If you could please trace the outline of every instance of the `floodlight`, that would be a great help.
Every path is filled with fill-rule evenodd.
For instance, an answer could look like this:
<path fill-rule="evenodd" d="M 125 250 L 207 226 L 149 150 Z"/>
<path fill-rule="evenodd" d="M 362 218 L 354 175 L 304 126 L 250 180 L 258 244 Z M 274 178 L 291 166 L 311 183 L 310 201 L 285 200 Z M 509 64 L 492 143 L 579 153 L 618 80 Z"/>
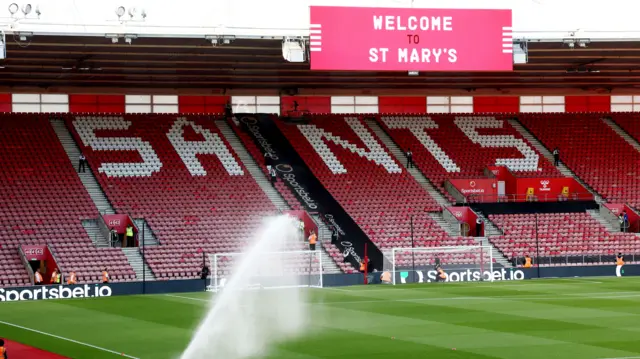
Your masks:
<path fill-rule="evenodd" d="M 29 14 L 32 10 L 32 5 L 30 4 L 25 4 L 22 9 L 22 11 L 25 16 Z"/>
<path fill-rule="evenodd" d="M 119 6 L 116 10 L 115 12 L 116 14 L 119 18 L 123 16 L 125 13 L 125 8 L 123 6 Z"/>
<path fill-rule="evenodd" d="M 13 3 L 9 5 L 8 9 L 11 15 L 13 15 L 19 10 L 19 6 L 15 3 Z"/>

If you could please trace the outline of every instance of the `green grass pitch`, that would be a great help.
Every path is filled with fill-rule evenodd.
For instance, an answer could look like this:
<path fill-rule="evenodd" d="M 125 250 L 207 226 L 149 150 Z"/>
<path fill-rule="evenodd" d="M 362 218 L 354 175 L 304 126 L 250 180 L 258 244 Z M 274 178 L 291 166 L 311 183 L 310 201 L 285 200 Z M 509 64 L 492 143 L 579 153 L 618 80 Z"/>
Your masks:
<path fill-rule="evenodd" d="M 304 337 L 274 349 L 269 358 L 289 359 L 342 358 L 393 359 L 500 358 L 527 359 L 554 358 L 569 359 L 640 358 L 640 277 L 618 278 L 563 279 L 485 283 L 435 283 L 416 285 L 346 287 L 331 289 L 312 289 L 309 309 L 313 318 L 312 323 Z M 188 343 L 195 327 L 206 311 L 209 292 L 170 295 L 127 296 L 92 299 L 0 303 L 0 321 L 17 325 L 140 358 L 161 359 L 176 359 Z M 0 336 L 73 358 L 115 358 L 119 355 L 0 323 Z"/>

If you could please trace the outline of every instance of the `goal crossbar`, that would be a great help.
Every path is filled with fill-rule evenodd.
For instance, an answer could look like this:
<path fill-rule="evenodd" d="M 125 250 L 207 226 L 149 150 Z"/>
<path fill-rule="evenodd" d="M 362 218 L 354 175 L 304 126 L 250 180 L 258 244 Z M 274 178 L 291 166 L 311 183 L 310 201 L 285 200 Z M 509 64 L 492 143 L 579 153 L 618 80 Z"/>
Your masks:
<path fill-rule="evenodd" d="M 391 254 L 392 270 L 392 283 L 396 285 L 399 274 L 410 272 L 414 272 L 414 276 L 420 270 L 419 276 L 422 278 L 422 270 L 436 270 L 430 261 L 426 262 L 423 257 L 416 263 L 415 254 L 432 254 L 436 257 L 457 253 L 473 253 L 477 255 L 476 257 L 466 261 L 456 262 L 450 263 L 446 261 L 440 265 L 445 271 L 452 266 L 454 271 L 467 270 L 473 269 L 482 273 L 486 271 L 493 272 L 493 248 L 489 246 L 478 245 L 476 246 L 472 245 L 468 246 L 425 247 L 392 248 Z M 411 257 L 411 264 L 400 262 L 396 259 L 400 253 L 408 253 Z"/>
<path fill-rule="evenodd" d="M 291 251 L 284 251 L 264 252 L 260 254 L 260 259 L 253 263 L 254 269 L 251 273 L 238 273 L 241 281 L 245 284 L 242 289 L 269 289 L 302 287 L 323 288 L 322 250 L 293 250 Z M 220 291 L 234 275 L 234 269 L 237 269 L 237 263 L 228 263 L 234 261 L 225 259 L 235 258 L 241 259 L 245 253 L 239 252 L 230 252 L 228 253 L 215 253 L 209 255 L 212 268 L 210 283 L 207 287 L 207 291 Z"/>

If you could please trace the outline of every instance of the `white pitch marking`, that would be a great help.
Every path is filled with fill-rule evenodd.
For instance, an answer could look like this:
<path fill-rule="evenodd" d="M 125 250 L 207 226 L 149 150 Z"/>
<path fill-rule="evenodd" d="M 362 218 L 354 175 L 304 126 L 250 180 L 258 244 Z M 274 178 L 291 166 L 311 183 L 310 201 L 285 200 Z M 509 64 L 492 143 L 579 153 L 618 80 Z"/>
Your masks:
<path fill-rule="evenodd" d="M 43 335 L 70 342 L 95 349 L 132 359 L 140 359 L 140 358 L 129 355 L 119 352 L 90 344 L 78 341 L 60 336 L 41 331 L 29 328 L 14 324 L 2 321 L 0 321 L 0 324 L 2 324 L 13 327 Z"/>

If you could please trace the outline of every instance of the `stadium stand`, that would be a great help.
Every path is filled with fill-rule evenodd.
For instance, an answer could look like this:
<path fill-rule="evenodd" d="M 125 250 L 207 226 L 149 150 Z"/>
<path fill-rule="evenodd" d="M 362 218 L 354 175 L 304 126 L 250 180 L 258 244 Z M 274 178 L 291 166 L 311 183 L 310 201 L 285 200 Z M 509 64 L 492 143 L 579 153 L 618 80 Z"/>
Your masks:
<path fill-rule="evenodd" d="M 613 261 L 612 257 L 620 251 L 626 255 L 635 254 L 640 254 L 640 243 L 635 235 L 631 233 L 611 233 L 596 220 L 587 213 L 542 213 L 537 215 L 537 222 L 535 214 L 520 214 L 490 215 L 489 219 L 504 231 L 504 235 L 491 237 L 490 241 L 509 258 L 521 257 L 527 254 L 531 256 L 537 256 L 539 250 L 542 265 L 591 264 L 608 264 Z M 536 246 L 536 237 L 539 242 Z"/>
<path fill-rule="evenodd" d="M 411 217 L 413 217 L 415 247 L 426 247 L 474 244 L 472 239 L 450 237 L 427 213 L 441 210 L 435 200 L 405 171 L 390 156 L 388 152 L 363 121 L 356 117 L 336 115 L 315 115 L 309 124 L 296 126 L 287 124 L 282 121 L 276 121 L 278 126 L 315 175 L 376 245 L 382 250 L 397 247 L 410 247 Z"/>
<path fill-rule="evenodd" d="M 404 151 L 410 148 L 413 153 L 414 163 L 437 188 L 452 201 L 454 201 L 444 187 L 445 180 L 455 178 L 485 178 L 483 171 L 487 166 L 498 165 L 505 165 L 510 168 L 513 174 L 519 177 L 562 177 L 561 173 L 518 133 L 504 118 L 491 116 L 436 115 L 422 116 L 392 115 L 386 116 L 382 115 L 377 117 L 378 122 Z"/>
<path fill-rule="evenodd" d="M 146 260 L 157 279 L 196 278 L 203 262 L 203 252 L 207 254 L 240 251 L 260 224 L 263 217 L 277 213 L 276 209 L 243 166 L 210 117 L 180 117 L 165 115 L 127 115 L 123 117 L 103 116 L 80 116 L 76 119 L 68 118 L 67 123 L 80 143 L 92 169 L 96 173 L 100 184 L 118 212 L 128 213 L 135 218 L 145 218 L 161 244 L 145 249 Z"/>
<path fill-rule="evenodd" d="M 619 126 L 636 141 L 640 142 L 640 117 L 638 114 L 630 113 L 616 113 L 611 116 L 613 121 Z"/>
<path fill-rule="evenodd" d="M 260 151 L 256 145 L 246 133 L 233 121 L 229 121 L 230 125 L 243 144 L 252 157 L 256 160 L 265 176 L 268 176 L 268 171 L 266 167 L 265 155 Z M 327 252 L 342 271 L 346 273 L 351 273 L 355 272 L 355 268 L 348 263 L 345 262 L 341 251 L 333 244 L 329 241 L 323 241 L 322 245 Z M 290 188 L 285 185 L 282 179 L 278 176 L 275 187 L 285 200 L 292 210 L 304 210 L 304 208 L 300 202 L 293 193 Z"/>
<path fill-rule="evenodd" d="M 640 154 L 606 124 L 602 120 L 602 114 L 575 113 L 577 114 L 525 114 L 518 116 L 519 121 L 528 128 L 546 147 L 552 149 L 556 147 L 560 149 L 560 159 L 578 176 L 602 196 L 606 201 L 627 203 L 637 208 L 640 204 Z"/>
<path fill-rule="evenodd" d="M 20 244 L 47 244 L 56 257 L 57 263 L 63 274 L 75 271 L 79 283 L 98 282 L 103 268 L 108 267 L 112 281 L 116 282 L 135 279 L 135 275 L 121 250 L 113 249 L 96 249 L 81 224 L 82 219 L 94 219 L 98 217 L 98 211 L 82 184 L 50 124 L 46 115 L 2 114 L 0 120 L 0 187 L 0 285 L 26 285 L 31 282 L 19 255 L 18 248 Z"/>

